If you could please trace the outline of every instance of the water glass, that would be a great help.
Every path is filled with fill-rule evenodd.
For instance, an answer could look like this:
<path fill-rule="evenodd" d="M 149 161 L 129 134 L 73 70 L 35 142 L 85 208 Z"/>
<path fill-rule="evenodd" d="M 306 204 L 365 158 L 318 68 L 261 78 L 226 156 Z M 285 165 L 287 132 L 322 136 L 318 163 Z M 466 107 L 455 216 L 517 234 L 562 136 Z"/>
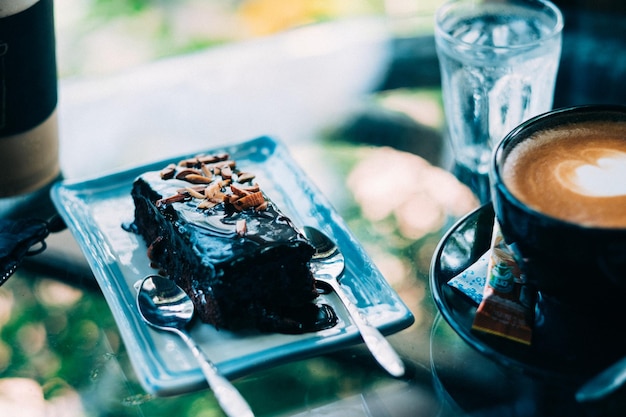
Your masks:
<path fill-rule="evenodd" d="M 531 117 L 552 109 L 555 82 L 561 51 L 562 14 L 556 6 L 546 0 L 459 0 L 447 3 L 439 8 L 435 17 L 435 37 L 442 79 L 443 100 L 449 139 L 457 167 L 472 174 L 486 177 L 493 148 L 510 130 Z M 481 191 L 475 190 L 482 200 L 489 200 L 488 187 Z"/>

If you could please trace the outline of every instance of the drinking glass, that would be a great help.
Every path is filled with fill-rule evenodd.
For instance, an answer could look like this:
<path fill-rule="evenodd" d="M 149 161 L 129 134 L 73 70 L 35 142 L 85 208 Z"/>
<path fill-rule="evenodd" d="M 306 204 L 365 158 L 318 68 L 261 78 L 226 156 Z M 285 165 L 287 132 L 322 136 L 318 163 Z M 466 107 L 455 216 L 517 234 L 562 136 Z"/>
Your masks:
<path fill-rule="evenodd" d="M 554 4 L 544 0 L 460 0 L 446 3 L 437 10 L 435 18 L 435 38 L 441 73 L 443 100 L 449 139 L 454 155 L 457 175 L 475 177 L 469 185 L 484 203 L 490 199 L 487 175 L 493 148 L 510 130 L 531 117 L 549 111 L 552 107 L 554 88 L 561 51 L 562 14 Z"/>

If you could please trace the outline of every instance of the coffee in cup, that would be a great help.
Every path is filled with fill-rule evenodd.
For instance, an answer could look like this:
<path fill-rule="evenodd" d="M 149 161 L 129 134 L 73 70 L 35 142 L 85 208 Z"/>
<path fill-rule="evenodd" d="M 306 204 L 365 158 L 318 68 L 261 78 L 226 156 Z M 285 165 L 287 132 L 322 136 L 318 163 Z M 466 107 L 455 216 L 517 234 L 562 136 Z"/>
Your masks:
<path fill-rule="evenodd" d="M 529 120 L 510 132 L 501 142 L 496 149 L 492 163 L 491 177 L 494 208 L 505 239 L 518 253 L 529 281 L 548 294 L 576 297 L 593 289 L 605 293 L 613 294 L 616 290 L 626 296 L 626 106 L 582 106 L 553 111 Z"/>
<path fill-rule="evenodd" d="M 626 122 L 582 121 L 537 132 L 515 146 L 508 155 L 502 168 L 502 178 L 507 187 L 515 197 L 537 211 L 564 221 L 591 227 L 626 228 Z"/>
<path fill-rule="evenodd" d="M 494 151 L 490 173 L 493 206 L 504 239 L 513 251 L 528 284 L 538 290 L 537 318 L 536 323 L 538 338 L 557 356 L 573 352 L 572 346 L 576 346 L 576 358 L 606 359 L 614 359 L 625 352 L 626 344 L 623 339 L 623 303 L 626 298 L 626 106 L 580 106 L 552 111 L 528 120 L 505 136 Z"/>

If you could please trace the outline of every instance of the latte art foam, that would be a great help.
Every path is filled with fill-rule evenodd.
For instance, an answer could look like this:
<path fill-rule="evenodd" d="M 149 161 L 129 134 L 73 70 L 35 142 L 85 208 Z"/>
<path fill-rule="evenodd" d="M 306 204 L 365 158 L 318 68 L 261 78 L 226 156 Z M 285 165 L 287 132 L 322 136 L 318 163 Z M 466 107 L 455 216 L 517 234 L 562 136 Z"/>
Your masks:
<path fill-rule="evenodd" d="M 505 162 L 502 173 L 505 184 L 518 199 L 533 208 L 548 215 L 567 221 L 587 226 L 599 227 L 626 228 L 626 123 L 614 122 L 584 122 L 539 132 L 517 145 L 510 153 Z"/>
<path fill-rule="evenodd" d="M 626 195 L 626 153 L 606 148 L 588 149 L 583 154 L 585 160 L 576 160 L 564 161 L 557 166 L 555 173 L 562 186 L 580 194 L 592 197 L 614 197 Z"/>

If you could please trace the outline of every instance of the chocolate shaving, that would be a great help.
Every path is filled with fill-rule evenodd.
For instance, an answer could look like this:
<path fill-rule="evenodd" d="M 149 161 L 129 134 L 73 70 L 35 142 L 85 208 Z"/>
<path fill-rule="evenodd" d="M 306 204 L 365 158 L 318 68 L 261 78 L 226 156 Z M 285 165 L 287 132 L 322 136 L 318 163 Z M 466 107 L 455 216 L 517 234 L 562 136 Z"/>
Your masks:
<path fill-rule="evenodd" d="M 258 211 L 267 210 L 268 204 L 258 184 L 243 185 L 243 183 L 249 183 L 255 178 L 254 174 L 248 172 L 244 173 L 237 170 L 235 161 L 230 159 L 227 153 L 194 157 L 183 160 L 177 164 L 170 164 L 161 171 L 161 179 L 168 180 L 173 178 L 190 183 L 189 187 L 178 189 L 176 195 L 163 198 L 156 202 L 157 207 L 193 199 L 198 200 L 197 208 L 202 209 L 211 208 L 218 204 L 223 203 L 232 205 L 237 211 L 241 211 L 252 208 Z M 238 185 L 233 185 L 233 178 L 237 181 Z"/>

